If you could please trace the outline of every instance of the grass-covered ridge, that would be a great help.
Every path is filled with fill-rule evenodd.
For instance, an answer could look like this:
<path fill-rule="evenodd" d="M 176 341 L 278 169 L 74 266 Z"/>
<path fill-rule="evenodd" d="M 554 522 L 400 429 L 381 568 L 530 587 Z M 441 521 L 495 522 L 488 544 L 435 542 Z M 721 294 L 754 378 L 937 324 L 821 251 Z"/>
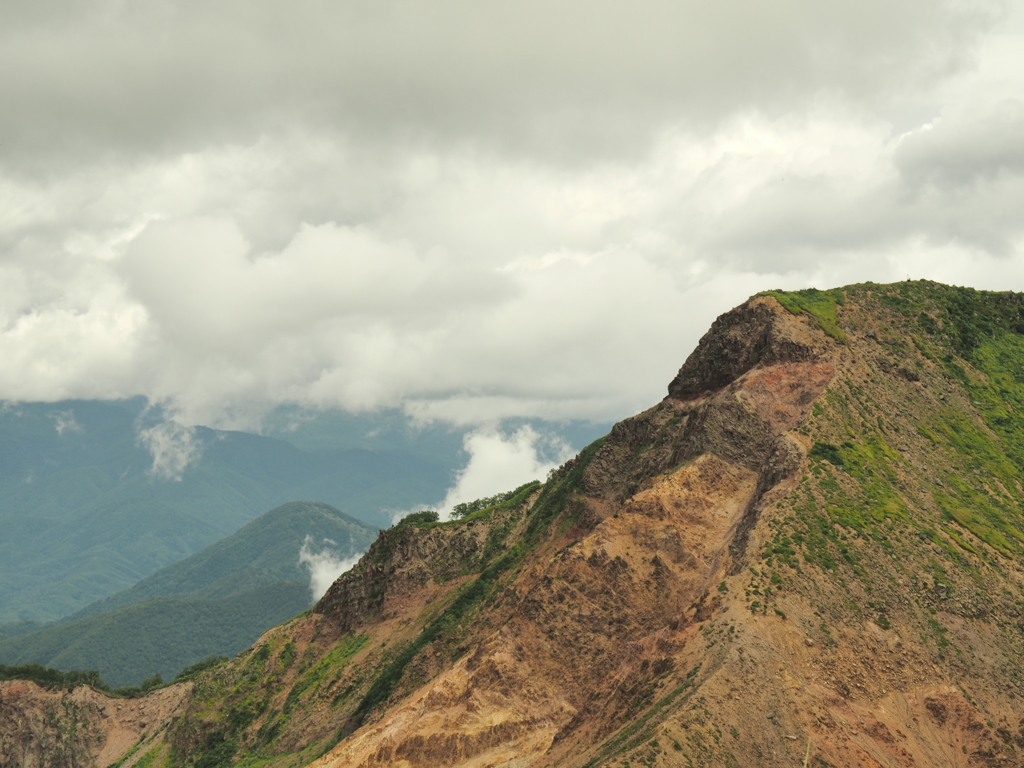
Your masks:
<path fill-rule="evenodd" d="M 837 305 L 841 305 L 845 300 L 842 289 L 835 289 L 826 291 L 811 288 L 797 291 L 784 291 L 778 290 L 766 291 L 759 295 L 771 296 L 780 302 L 786 309 L 794 314 L 805 313 L 814 318 L 821 329 L 830 336 L 840 341 L 845 341 L 846 336 L 839 326 L 837 316 Z"/>
<path fill-rule="evenodd" d="M 932 498 L 946 521 L 951 521 L 1004 554 L 1024 553 L 1024 519 L 1020 489 L 1024 476 L 1024 294 L 983 291 L 917 280 L 885 285 L 867 283 L 829 290 L 769 291 L 789 312 L 809 314 L 828 335 L 845 340 L 847 331 L 864 334 L 878 344 L 871 363 L 878 366 L 878 383 L 895 374 L 898 384 L 909 382 L 960 389 L 966 402 L 954 406 L 951 399 L 937 408 L 918 410 L 912 430 L 948 455 Z M 830 411 L 841 418 L 845 431 L 832 442 L 819 442 L 811 450 L 812 467 L 831 520 L 863 530 L 866 519 L 906 518 L 906 501 L 898 492 L 899 481 L 891 469 L 904 461 L 897 448 L 902 438 L 891 411 L 878 399 L 877 390 L 869 382 L 829 393 Z M 976 483 L 978 476 L 992 478 L 990 483 Z M 839 482 L 843 477 L 857 479 L 855 484 Z"/>
<path fill-rule="evenodd" d="M 1024 295 L 1007 292 L 988 292 L 918 281 L 888 285 L 862 284 L 829 291 L 771 292 L 784 306 L 831 320 L 827 306 L 835 306 L 835 324 L 853 346 L 851 367 L 815 405 L 803 432 L 811 439 L 807 475 L 784 503 L 788 511 L 777 523 L 763 554 L 770 568 L 801 569 L 806 563 L 860 584 L 869 594 L 880 586 L 880 575 L 894 567 L 902 578 L 948 586 L 959 577 L 979 580 L 981 565 L 1024 554 Z M 761 593 L 751 591 L 751 599 L 763 611 L 769 604 Z"/>

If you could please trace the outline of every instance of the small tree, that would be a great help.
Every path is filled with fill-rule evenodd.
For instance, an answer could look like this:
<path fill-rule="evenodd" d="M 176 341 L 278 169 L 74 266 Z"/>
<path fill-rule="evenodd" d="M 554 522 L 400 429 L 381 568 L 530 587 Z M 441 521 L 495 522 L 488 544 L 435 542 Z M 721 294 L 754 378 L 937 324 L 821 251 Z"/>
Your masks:
<path fill-rule="evenodd" d="M 423 510 L 404 516 L 398 523 L 396 527 L 411 524 L 427 524 L 434 523 L 439 521 L 439 513 L 431 510 Z"/>

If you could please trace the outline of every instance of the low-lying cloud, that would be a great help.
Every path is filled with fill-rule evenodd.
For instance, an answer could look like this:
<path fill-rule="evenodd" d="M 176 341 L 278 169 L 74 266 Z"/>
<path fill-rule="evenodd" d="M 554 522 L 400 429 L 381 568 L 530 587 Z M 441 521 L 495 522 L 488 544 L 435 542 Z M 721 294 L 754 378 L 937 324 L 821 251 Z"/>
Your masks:
<path fill-rule="evenodd" d="M 507 491 L 534 480 L 544 480 L 548 473 L 572 457 L 573 449 L 557 435 L 542 434 L 528 425 L 524 425 L 510 434 L 506 434 L 494 428 L 485 428 L 474 431 L 464 436 L 464 450 L 470 455 L 467 465 L 456 474 L 455 481 L 442 500 L 419 506 L 414 511 L 425 508 L 438 510 L 442 519 L 449 519 L 453 507 L 457 504 L 473 501 Z M 407 514 L 409 510 L 394 513 L 394 522 Z"/>
<path fill-rule="evenodd" d="M 341 556 L 333 547 L 337 546 L 336 542 L 329 539 L 323 539 L 320 543 L 315 542 L 312 536 L 307 535 L 299 552 L 299 564 L 308 569 L 310 576 L 310 588 L 314 602 L 319 600 L 333 583 L 344 573 L 351 569 L 359 560 L 362 553 L 348 556 Z M 320 551 L 315 551 L 318 546 Z"/>
<path fill-rule="evenodd" d="M 63 436 L 67 432 L 83 432 L 85 428 L 76 420 L 72 408 L 65 411 L 55 411 L 48 414 L 49 418 L 53 419 L 55 423 L 55 428 L 59 436 Z"/>
<path fill-rule="evenodd" d="M 154 426 L 137 428 L 138 441 L 152 456 L 152 465 L 148 471 L 153 476 L 166 480 L 180 481 L 185 470 L 200 457 L 202 452 L 202 443 L 197 438 L 195 428 L 181 423 L 173 418 L 168 417 Z"/>

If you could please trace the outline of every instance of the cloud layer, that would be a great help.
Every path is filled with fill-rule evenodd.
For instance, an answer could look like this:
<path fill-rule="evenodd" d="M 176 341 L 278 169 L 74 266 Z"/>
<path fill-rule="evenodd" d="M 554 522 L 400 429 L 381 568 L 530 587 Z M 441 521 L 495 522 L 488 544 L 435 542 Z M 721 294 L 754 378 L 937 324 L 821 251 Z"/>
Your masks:
<path fill-rule="evenodd" d="M 362 553 L 358 553 L 345 558 L 331 548 L 337 544 L 328 538 L 319 543 L 320 548 L 317 552 L 312 536 L 307 535 L 300 550 L 298 564 L 305 567 L 310 572 L 310 588 L 313 601 L 317 601 L 322 597 L 337 578 L 352 568 L 358 561 Z"/>
<path fill-rule="evenodd" d="M 148 395 L 183 425 L 249 426 L 277 402 L 363 410 L 400 405 L 415 419 L 486 425 L 506 416 L 615 420 L 654 402 L 712 318 L 760 289 L 923 277 L 990 288 L 1024 290 L 1024 99 L 1022 3 L 814 2 L 714 4 L 664 1 L 485 4 L 474 2 L 272 3 L 51 0 L 4 3 L 0 17 L 0 289 L 0 398 L 31 400 Z M 178 449 L 188 443 L 169 427 L 144 439 Z"/>
<path fill-rule="evenodd" d="M 508 435 L 493 429 L 476 430 L 464 437 L 464 447 L 470 458 L 466 466 L 457 475 L 446 496 L 436 507 L 443 519 L 447 519 L 455 505 L 487 497 L 516 488 L 533 480 L 543 480 L 548 473 L 572 457 L 573 451 L 567 443 L 556 436 L 540 434 L 529 426 L 524 426 Z M 395 516 L 400 518 L 404 513 Z"/>

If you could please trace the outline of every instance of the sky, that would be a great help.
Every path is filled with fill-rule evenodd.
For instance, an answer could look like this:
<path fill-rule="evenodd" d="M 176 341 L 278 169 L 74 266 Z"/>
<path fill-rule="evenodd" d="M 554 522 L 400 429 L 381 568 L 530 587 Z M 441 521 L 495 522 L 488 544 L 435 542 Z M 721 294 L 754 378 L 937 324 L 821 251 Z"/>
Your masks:
<path fill-rule="evenodd" d="M 1024 289 L 1024 2 L 661 0 L 432 0 L 4 0 L 0 16 L 0 399 L 42 401 L 146 395 L 178 424 L 257 429 L 262 415 L 281 403 L 363 412 L 398 407 L 419 422 L 444 422 L 470 429 L 481 454 L 493 448 L 542 469 L 527 432 L 488 442 L 501 418 L 618 420 L 653 404 L 714 318 L 758 291 L 925 278 L 986 289 Z"/>

